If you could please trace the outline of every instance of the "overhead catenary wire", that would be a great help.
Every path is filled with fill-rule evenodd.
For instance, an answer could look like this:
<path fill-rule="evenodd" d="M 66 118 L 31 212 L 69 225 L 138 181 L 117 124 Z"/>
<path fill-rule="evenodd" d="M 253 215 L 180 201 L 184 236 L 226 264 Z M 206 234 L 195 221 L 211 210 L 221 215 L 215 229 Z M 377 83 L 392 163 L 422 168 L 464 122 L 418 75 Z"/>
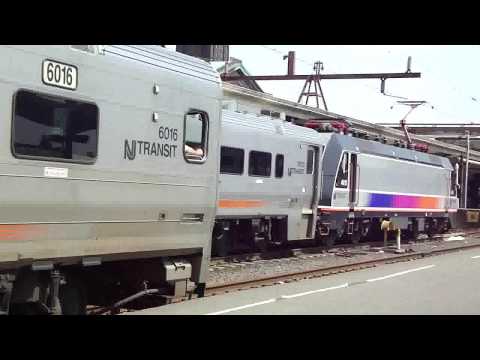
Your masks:
<path fill-rule="evenodd" d="M 477 96 L 468 95 L 466 92 L 460 91 L 455 87 L 446 87 L 450 92 L 461 93 L 465 98 L 472 102 L 480 103 Z M 407 98 L 407 97 L 391 94 L 382 94 L 377 88 L 362 82 L 361 85 L 378 95 L 390 97 L 401 98 Z M 265 45 L 259 45 L 262 47 L 278 54 L 282 56 L 285 55 L 285 51 L 282 51 L 273 47 Z M 300 61 L 307 65 L 309 65 L 311 70 L 313 68 L 315 61 L 309 61 L 302 58 L 296 56 L 296 60 Z M 387 57 L 388 55 L 392 56 L 390 50 L 387 51 Z"/>
<path fill-rule="evenodd" d="M 363 86 L 369 90 L 371 90 L 372 94 L 379 95 L 383 96 L 384 95 L 380 94 L 379 89 L 370 85 L 363 83 L 365 82 L 360 82 L 359 85 Z M 259 45 L 262 47 L 283 57 L 286 53 L 285 51 L 282 51 L 273 47 L 265 45 Z M 300 58 L 296 54 L 295 59 L 303 63 L 310 66 L 309 67 L 310 72 L 313 68 L 316 61 L 311 61 L 304 59 Z"/>
<path fill-rule="evenodd" d="M 454 85 L 452 86 L 450 81 L 448 82 L 442 84 L 442 85 L 444 89 L 452 94 L 454 93 L 458 96 L 460 96 L 464 98 L 464 100 L 467 100 L 473 102 L 480 103 L 479 98 L 480 100 L 480 97 L 476 96 L 474 96 L 471 94 L 460 89 L 456 86 Z M 386 50 L 386 56 L 396 56 L 391 53 L 391 50 Z"/>
<path fill-rule="evenodd" d="M 264 45 L 259 45 L 262 47 L 278 54 L 282 56 L 283 56 L 287 53 L 284 51 L 282 51 L 272 47 Z M 301 62 L 302 62 L 310 67 L 310 70 L 312 70 L 314 66 L 315 61 L 309 61 L 296 56 L 295 59 Z"/>
<path fill-rule="evenodd" d="M 408 99 L 408 97 L 389 93 L 381 93 L 380 88 L 376 86 L 368 84 L 360 80 L 357 84 L 364 87 L 367 90 L 373 95 L 375 95 L 379 98 L 385 99 L 388 97 Z M 259 45 L 263 48 L 278 55 L 283 57 L 287 52 L 271 46 L 263 45 Z M 434 105 L 432 109 L 436 112 L 445 116 L 453 118 L 457 116 L 449 113 L 444 110 L 443 106 Z M 315 61 L 310 61 L 302 57 L 296 56 L 296 60 L 302 63 L 301 66 L 307 65 L 309 66 L 309 70 L 312 71 Z M 467 95 L 465 92 L 462 92 L 462 97 L 464 101 L 468 100 L 472 102 L 480 102 L 476 96 Z M 444 87 L 450 92 L 454 92 L 458 95 L 460 95 L 460 91 L 455 87 L 448 87 Z M 336 64 L 340 71 L 344 70 L 343 69 L 342 64 Z M 432 104 L 432 101 L 427 101 L 431 104 Z"/>

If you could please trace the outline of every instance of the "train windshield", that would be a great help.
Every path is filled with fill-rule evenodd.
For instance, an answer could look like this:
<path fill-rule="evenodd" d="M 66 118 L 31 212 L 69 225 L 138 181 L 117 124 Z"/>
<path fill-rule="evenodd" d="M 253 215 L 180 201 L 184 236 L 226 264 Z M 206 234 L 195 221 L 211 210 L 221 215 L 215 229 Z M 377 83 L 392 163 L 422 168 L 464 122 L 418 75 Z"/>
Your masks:
<path fill-rule="evenodd" d="M 339 166 L 336 179 L 336 187 L 343 188 L 347 188 L 348 184 L 348 153 L 343 153 L 343 155 L 340 163 Z"/>

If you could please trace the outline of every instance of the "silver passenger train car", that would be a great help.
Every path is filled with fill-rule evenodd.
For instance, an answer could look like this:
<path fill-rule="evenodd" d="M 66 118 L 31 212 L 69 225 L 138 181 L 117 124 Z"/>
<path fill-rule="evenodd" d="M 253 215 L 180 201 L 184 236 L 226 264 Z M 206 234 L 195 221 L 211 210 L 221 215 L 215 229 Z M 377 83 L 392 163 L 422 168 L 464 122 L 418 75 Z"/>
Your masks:
<path fill-rule="evenodd" d="M 87 300 L 93 304 L 108 304 L 152 287 L 163 289 L 166 296 L 185 294 L 188 279 L 196 284 L 196 290 L 201 296 L 205 286 L 216 206 L 221 87 L 218 74 L 207 62 L 154 46 L 0 46 L 0 254 L 0 312 L 44 310 L 55 313 L 83 313 Z M 95 294 L 110 294 L 96 299 Z"/>

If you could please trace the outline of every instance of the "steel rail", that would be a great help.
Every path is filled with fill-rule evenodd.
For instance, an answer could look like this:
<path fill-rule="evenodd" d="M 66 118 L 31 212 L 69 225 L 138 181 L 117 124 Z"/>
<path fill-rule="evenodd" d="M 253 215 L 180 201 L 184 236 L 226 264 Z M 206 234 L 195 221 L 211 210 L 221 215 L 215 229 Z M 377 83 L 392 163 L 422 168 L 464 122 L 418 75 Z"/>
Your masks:
<path fill-rule="evenodd" d="M 319 268 L 297 272 L 290 272 L 249 280 L 229 283 L 211 286 L 207 286 L 206 292 L 205 296 L 212 296 L 224 293 L 252 288 L 278 284 L 280 281 L 294 281 L 307 278 L 312 278 L 344 272 L 363 269 L 369 267 L 373 267 L 384 264 L 400 262 L 412 260 L 422 259 L 429 256 L 434 256 L 476 248 L 480 248 L 480 244 L 472 244 L 443 249 L 417 252 L 413 254 L 409 254 L 397 255 L 387 258 L 370 260 L 347 264 Z"/>

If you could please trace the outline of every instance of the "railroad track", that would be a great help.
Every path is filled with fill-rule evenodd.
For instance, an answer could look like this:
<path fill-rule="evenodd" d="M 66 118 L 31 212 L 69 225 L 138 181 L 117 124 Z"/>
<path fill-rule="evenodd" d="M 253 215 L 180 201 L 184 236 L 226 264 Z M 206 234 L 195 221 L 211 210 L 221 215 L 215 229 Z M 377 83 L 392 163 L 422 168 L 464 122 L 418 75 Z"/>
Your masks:
<path fill-rule="evenodd" d="M 264 261 L 265 262 L 270 260 L 275 261 L 275 259 L 303 258 L 316 257 L 326 253 L 333 253 L 340 256 L 345 256 L 364 253 L 376 248 L 378 249 L 383 248 L 384 244 L 383 241 L 377 241 L 363 242 L 359 244 L 338 244 L 331 248 L 324 246 L 308 246 L 295 248 L 293 247 L 289 248 L 277 249 L 261 252 L 254 252 L 237 254 L 223 257 L 214 257 L 210 260 L 209 271 L 211 272 L 217 269 L 232 268 L 247 266 Z M 434 243 L 438 241 L 454 235 L 471 236 L 476 234 L 480 234 L 480 230 L 475 230 L 467 230 L 445 233 L 447 234 L 436 235 L 430 239 L 423 240 L 423 243 Z M 422 243 L 422 241 L 415 241 L 415 243 Z M 404 240 L 403 243 L 412 240 Z"/>
<path fill-rule="evenodd" d="M 398 255 L 387 258 L 370 260 L 335 266 L 323 267 L 297 272 L 284 273 L 276 275 L 239 282 L 235 282 L 207 287 L 205 296 L 213 296 L 231 292 L 255 288 L 275 285 L 307 279 L 336 274 L 351 271 L 374 267 L 384 264 L 390 264 L 400 262 L 410 261 L 431 256 L 436 256 L 448 253 L 476 248 L 480 248 L 480 244 L 474 244 L 472 245 L 465 245 L 448 248 Z"/>
<path fill-rule="evenodd" d="M 210 262 L 210 267 L 220 266 L 231 263 L 251 262 L 261 260 L 284 258 L 298 256 L 306 254 L 317 254 L 325 252 L 335 252 L 357 250 L 365 249 L 366 247 L 383 246 L 383 241 L 374 241 L 372 242 L 363 242 L 360 244 L 339 244 L 332 248 L 329 248 L 325 246 L 316 246 L 292 248 L 278 249 L 262 252 L 256 252 L 237 254 L 224 257 L 213 257 Z"/>
<path fill-rule="evenodd" d="M 480 243 L 468 245 L 464 244 L 447 248 L 422 251 L 408 252 L 404 254 L 390 254 L 385 258 L 351 262 L 346 264 L 330 266 L 320 266 L 302 271 L 279 273 L 271 276 L 259 277 L 248 280 L 209 285 L 208 282 L 205 296 L 214 296 L 227 293 L 297 281 L 351 271 L 359 270 L 384 264 L 408 261 L 474 248 L 480 247 Z M 374 241 L 357 244 L 342 244 L 329 249 L 323 246 L 306 247 L 274 250 L 261 253 L 259 252 L 212 258 L 209 269 L 211 272 L 217 269 L 221 271 L 236 268 L 243 268 L 247 266 L 261 265 L 270 263 L 277 264 L 286 260 L 298 261 L 315 259 L 329 254 L 344 257 L 352 257 L 359 255 L 378 252 L 385 253 L 390 252 L 388 248 L 383 248 L 383 242 Z M 430 244 L 434 247 L 443 242 L 444 238 L 455 235 L 461 235 L 476 238 L 480 237 L 480 230 L 465 230 L 461 232 L 452 232 L 416 243 Z M 189 300 L 197 297 L 195 295 L 182 298 L 173 299 L 168 303 L 175 303 Z M 114 313 L 119 313 L 140 310 L 124 308 L 118 309 Z M 95 314 L 105 312 L 98 308 L 92 307 L 90 313 Z M 107 313 L 113 314 L 108 310 Z"/>
<path fill-rule="evenodd" d="M 213 296 L 236 291 L 274 285 L 296 281 L 341 273 L 351 271 L 364 269 L 384 264 L 392 264 L 394 263 L 422 259 L 426 257 L 439 255 L 476 248 L 480 248 L 480 243 L 474 245 L 460 246 L 451 248 L 419 252 L 412 254 L 399 255 L 384 259 L 379 259 L 363 261 L 350 264 L 326 267 L 291 273 L 286 273 L 250 280 L 240 282 L 236 282 L 207 287 L 205 296 Z"/>

